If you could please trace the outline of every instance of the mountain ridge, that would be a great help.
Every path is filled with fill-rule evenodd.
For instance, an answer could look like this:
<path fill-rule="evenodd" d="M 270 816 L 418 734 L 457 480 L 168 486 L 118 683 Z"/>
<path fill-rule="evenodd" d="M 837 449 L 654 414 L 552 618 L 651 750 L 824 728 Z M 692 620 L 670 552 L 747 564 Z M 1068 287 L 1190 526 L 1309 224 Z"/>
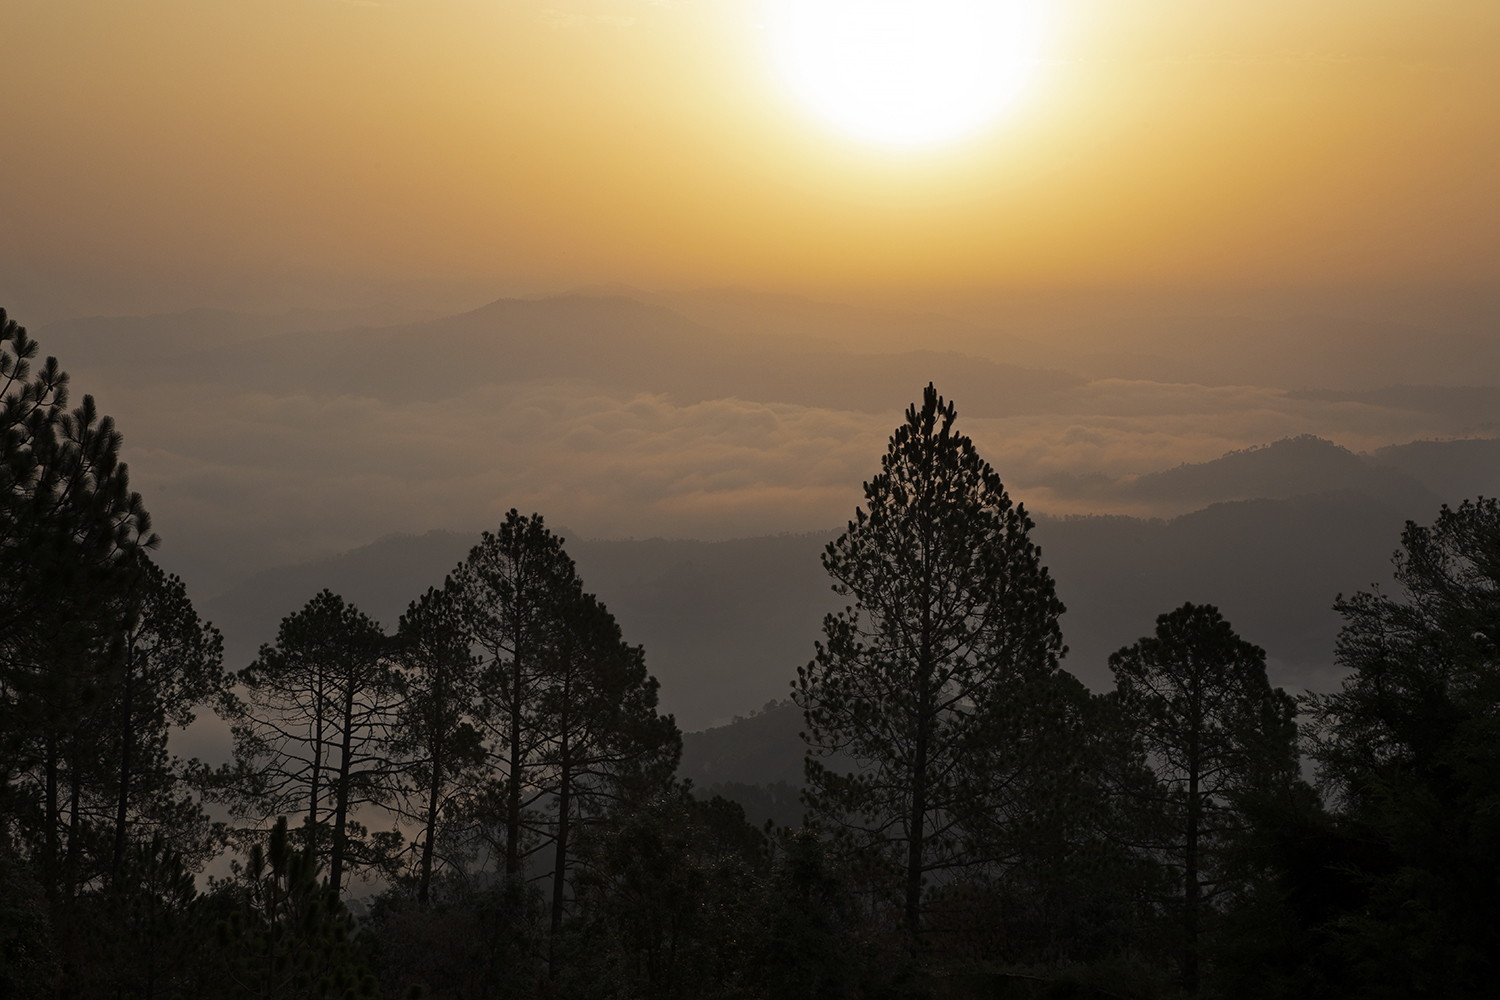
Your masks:
<path fill-rule="evenodd" d="M 1220 603 L 1248 638 L 1267 647 L 1279 677 L 1293 685 L 1326 684 L 1338 622 L 1330 607 L 1335 594 L 1369 586 L 1389 574 L 1388 559 L 1406 519 L 1431 520 L 1438 504 L 1408 495 L 1339 488 L 1284 497 L 1220 500 L 1170 520 L 1114 515 L 1036 516 L 1035 536 L 1069 610 L 1062 623 L 1071 651 L 1067 665 L 1092 687 L 1107 683 L 1107 653 L 1146 632 L 1154 616 L 1186 600 Z M 706 543 L 680 539 L 602 540 L 568 538 L 567 546 L 586 585 L 617 614 L 628 640 L 646 645 L 649 664 L 663 684 L 663 704 L 695 731 L 769 699 L 784 697 L 795 667 L 809 657 L 824 614 L 842 606 L 818 560 L 822 548 L 840 529 Z M 204 604 L 204 612 L 223 627 L 234 667 L 273 637 L 277 621 L 328 586 L 391 628 L 408 601 L 441 581 L 477 540 L 477 532 L 434 531 L 383 539 L 335 557 L 260 573 Z"/>
<path fill-rule="evenodd" d="M 965 412 L 975 416 L 1003 416 L 1044 406 L 1057 394 L 1085 383 L 1078 375 L 990 360 L 922 344 L 900 353 L 831 351 L 797 337 L 763 334 L 746 344 L 662 306 L 627 297 L 570 295 L 528 299 L 503 297 L 471 311 L 422 322 L 314 331 L 275 331 L 252 337 L 242 328 L 253 319 L 223 320 L 233 331 L 217 335 L 221 342 L 190 350 L 167 365 L 159 351 L 142 356 L 140 378 L 295 390 L 324 394 L 440 401 L 484 385 L 577 382 L 625 392 L 666 394 L 681 406 L 720 397 L 880 413 L 905 407 L 913 385 L 932 380 L 966 402 Z M 151 320 L 130 318 L 119 323 L 138 334 Z M 163 336 L 156 344 L 182 346 L 179 337 Z M 121 359 L 95 344 L 106 358 Z"/>

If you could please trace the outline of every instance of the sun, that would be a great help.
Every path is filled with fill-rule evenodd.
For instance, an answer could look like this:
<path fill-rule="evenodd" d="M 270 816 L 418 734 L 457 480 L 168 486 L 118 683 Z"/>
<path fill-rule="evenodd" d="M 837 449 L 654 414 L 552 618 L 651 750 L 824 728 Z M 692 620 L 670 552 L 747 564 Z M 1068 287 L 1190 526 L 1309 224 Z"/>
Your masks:
<path fill-rule="evenodd" d="M 768 0 L 765 25 L 780 74 L 796 95 L 818 115 L 839 129 L 871 142 L 895 146 L 925 145 L 953 140 L 976 131 L 995 120 L 1019 96 L 1039 59 L 1043 0 Z"/>

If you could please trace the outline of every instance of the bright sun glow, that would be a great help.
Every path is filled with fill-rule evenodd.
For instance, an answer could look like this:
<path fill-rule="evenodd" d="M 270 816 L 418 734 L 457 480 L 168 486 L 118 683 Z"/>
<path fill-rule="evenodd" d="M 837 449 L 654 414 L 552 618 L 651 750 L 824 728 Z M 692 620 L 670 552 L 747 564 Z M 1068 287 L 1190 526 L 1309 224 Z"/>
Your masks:
<path fill-rule="evenodd" d="M 818 114 L 836 126 L 864 139 L 892 145 L 918 145 L 950 140 L 972 132 L 990 122 L 1017 98 L 1038 60 L 1042 0 L 769 0 L 766 26 L 779 68 L 794 92 Z"/>

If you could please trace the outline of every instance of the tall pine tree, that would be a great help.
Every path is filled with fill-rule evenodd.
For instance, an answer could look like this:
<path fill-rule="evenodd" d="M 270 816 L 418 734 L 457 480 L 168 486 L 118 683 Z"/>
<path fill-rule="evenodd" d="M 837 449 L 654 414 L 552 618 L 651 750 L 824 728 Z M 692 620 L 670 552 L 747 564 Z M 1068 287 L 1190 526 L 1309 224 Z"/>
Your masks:
<path fill-rule="evenodd" d="M 328 861 L 333 886 L 340 887 L 350 870 L 368 867 L 388 869 L 396 839 L 392 834 L 370 835 L 351 815 L 364 804 L 386 802 L 395 792 L 397 768 L 387 749 L 396 715 L 399 688 L 385 657 L 387 639 L 377 623 L 326 589 L 281 623 L 275 643 L 263 646 L 256 660 L 236 675 L 245 697 L 225 695 L 220 711 L 232 721 L 236 763 L 226 782 L 238 814 L 261 822 L 289 813 L 306 817 L 294 835 L 312 836 L 316 858 Z"/>
<path fill-rule="evenodd" d="M 1491 995 L 1500 970 L 1500 781 L 1500 500 L 1485 498 L 1442 510 L 1431 527 L 1408 522 L 1395 561 L 1398 596 L 1366 591 L 1336 603 L 1345 621 L 1337 643 L 1337 663 L 1351 672 L 1338 692 L 1311 700 L 1319 774 L 1343 825 L 1343 839 L 1333 861 L 1350 882 L 1327 920 L 1335 934 L 1322 927 L 1321 961 L 1335 954 L 1351 972 L 1347 995 L 1477 997 Z"/>
<path fill-rule="evenodd" d="M 481 718 L 489 740 L 491 758 L 502 779 L 486 798 L 498 820 L 484 825 L 500 828 L 506 873 L 520 875 L 538 822 L 533 811 L 546 795 L 542 782 L 534 780 L 545 738 L 537 714 L 542 691 L 548 685 L 547 662 L 554 654 L 562 626 L 561 611 L 580 589 L 574 564 L 563 549 L 563 540 L 547 529 L 540 514 L 524 517 L 512 508 L 498 532 L 486 532 L 451 578 L 470 640 L 484 652 Z"/>
<path fill-rule="evenodd" d="M 0 811 L 6 836 L 38 861 L 44 885 L 53 901 L 72 897 L 90 879 L 109 872 L 99 842 L 101 804 L 110 801 L 116 772 L 108 757 L 109 712 L 103 710 L 124 668 L 124 633 L 136 555 L 158 543 L 140 497 L 129 489 L 128 469 L 119 456 L 123 438 L 110 418 L 99 413 L 90 395 L 76 409 L 68 410 L 68 378 L 52 357 L 34 368 L 38 344 L 0 309 Z"/>
<path fill-rule="evenodd" d="M 1296 700 L 1267 681 L 1264 650 L 1241 639 L 1214 606 L 1188 604 L 1158 617 L 1154 634 L 1111 655 L 1109 663 L 1117 682 L 1114 697 L 1123 720 L 1155 773 L 1156 782 L 1131 789 L 1143 803 L 1148 825 L 1139 837 L 1176 876 L 1177 898 L 1168 902 L 1181 930 L 1179 957 L 1183 987 L 1190 996 L 1199 990 L 1201 942 L 1206 918 L 1218 896 L 1231 888 L 1223 863 L 1224 853 L 1246 824 L 1236 805 L 1239 797 L 1289 785 L 1297 779 Z"/>
<path fill-rule="evenodd" d="M 1054 674 L 1064 649 L 1057 618 L 1064 610 L 1030 535 L 1033 524 L 1022 507 L 1013 503 L 970 439 L 955 432 L 956 409 L 928 385 L 921 407 L 912 406 L 891 440 L 879 474 L 865 485 L 865 505 L 822 556 L 836 592 L 854 601 L 844 611 L 827 616 L 814 660 L 799 670 L 794 694 L 807 722 L 806 801 L 816 820 L 887 860 L 897 877 L 906 924 L 914 936 L 921 929 L 924 883 L 953 876 L 973 866 L 964 823 L 989 804 L 976 800 L 972 765 L 985 759 L 985 739 L 998 730 L 991 716 L 1018 709 L 1006 696 L 1018 682 Z M 824 763 L 831 754 L 847 754 L 858 766 L 847 774 Z"/>
<path fill-rule="evenodd" d="M 595 824 L 613 808 L 646 797 L 670 784 L 680 756 L 682 740 L 672 717 L 657 714 L 657 681 L 647 673 L 643 648 L 625 643 L 615 619 L 594 596 L 579 591 L 557 610 L 557 633 L 543 665 L 547 682 L 539 700 L 538 721 L 545 738 L 541 759 L 544 786 L 552 797 L 556 815 L 551 838 L 553 851 L 551 930 L 554 941 L 561 928 L 577 827 Z"/>
<path fill-rule="evenodd" d="M 226 680 L 222 665 L 223 640 L 217 629 L 202 621 L 188 598 L 185 585 L 141 553 L 128 600 L 122 674 L 107 705 L 114 742 L 109 755 L 117 769 L 111 881 L 121 876 L 133 824 L 146 817 L 148 833 L 167 835 L 167 842 L 178 850 L 204 852 L 205 845 L 186 842 L 183 819 L 198 812 L 194 803 L 179 800 L 179 767 L 166 753 L 170 727 L 185 728 L 195 720 L 194 709 L 222 694 Z"/>
<path fill-rule="evenodd" d="M 431 588 L 399 619 L 394 652 L 401 671 L 402 701 L 397 720 L 393 748 L 403 759 L 406 777 L 398 804 L 405 815 L 419 825 L 414 891 L 419 905 L 428 904 L 434 871 L 457 858 L 447 857 L 443 849 L 455 841 L 444 834 L 461 824 L 472 803 L 485 757 L 481 735 L 473 723 L 478 709 L 478 672 L 458 598 L 451 586 L 442 590 Z"/>

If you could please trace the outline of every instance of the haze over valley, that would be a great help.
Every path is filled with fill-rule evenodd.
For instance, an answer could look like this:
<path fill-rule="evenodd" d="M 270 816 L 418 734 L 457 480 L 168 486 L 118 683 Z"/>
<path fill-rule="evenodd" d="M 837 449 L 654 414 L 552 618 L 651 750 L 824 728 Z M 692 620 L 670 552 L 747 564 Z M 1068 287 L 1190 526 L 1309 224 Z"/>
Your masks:
<path fill-rule="evenodd" d="M 1015 305 L 1015 334 L 977 320 L 741 292 L 651 294 L 618 290 L 501 301 L 462 314 L 387 326 L 377 314 L 263 317 L 212 311 L 52 322 L 37 333 L 123 427 L 135 485 L 150 494 L 165 566 L 180 574 L 225 635 L 231 664 L 248 661 L 282 618 L 327 586 L 389 625 L 424 588 L 438 583 L 506 509 L 539 510 L 565 535 L 585 581 L 614 610 L 663 683 L 663 704 L 687 730 L 703 729 L 782 697 L 836 599 L 817 557 L 854 509 L 892 426 L 928 379 L 958 403 L 961 425 L 1039 522 L 1036 535 L 1066 604 L 1067 667 L 1096 688 L 1107 684 L 1106 654 L 1134 639 L 1159 611 L 1191 598 L 1219 604 L 1241 632 L 1267 648 L 1277 684 L 1325 689 L 1332 683 L 1333 599 L 1384 578 L 1405 519 L 1430 520 L 1440 505 L 1500 490 L 1500 338 L 1494 338 L 1496 300 L 1471 297 L 1445 325 L 1395 327 L 1358 314 L 1300 315 L 1307 302 L 1226 300 L 1194 320 L 1196 351 L 1182 348 L 1188 321 L 1168 310 L 1160 317 L 1155 353 L 1106 356 L 1086 349 L 1099 338 L 1075 307 L 1069 335 Z M 1097 312 L 1089 323 L 1142 323 L 1118 300 L 1119 321 Z M 1318 350 L 1304 349 L 1308 330 L 1319 330 Z"/>

